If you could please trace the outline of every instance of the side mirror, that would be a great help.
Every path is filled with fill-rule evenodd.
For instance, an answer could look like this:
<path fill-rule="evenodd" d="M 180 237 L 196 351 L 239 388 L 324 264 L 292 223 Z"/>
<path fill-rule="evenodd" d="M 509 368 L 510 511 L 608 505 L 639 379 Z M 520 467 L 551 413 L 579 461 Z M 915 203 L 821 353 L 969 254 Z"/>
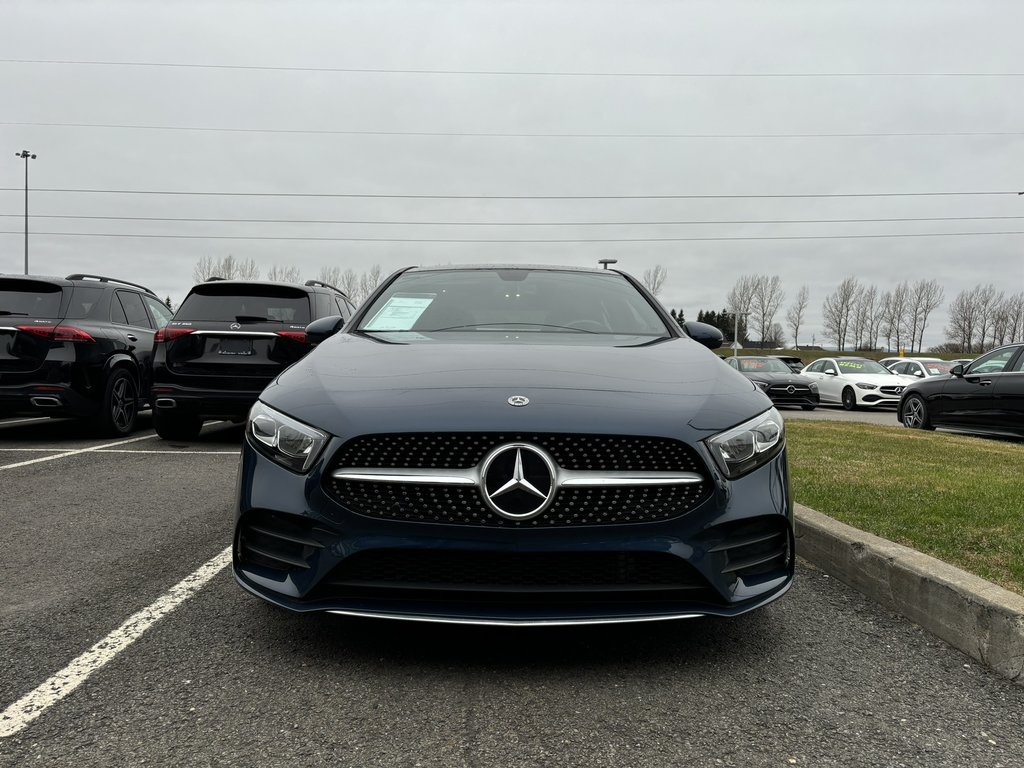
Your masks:
<path fill-rule="evenodd" d="M 838 376 L 838 374 L 836 370 L 832 369 L 825 369 L 825 374 L 832 376 Z"/>
<path fill-rule="evenodd" d="M 924 377 L 924 373 L 922 371 L 918 370 L 914 372 L 914 376 L 919 377 L 917 378 L 922 378 Z"/>
<path fill-rule="evenodd" d="M 951 369 L 950 373 L 952 376 L 961 377 L 964 375 L 964 368 L 963 364 L 958 364 Z"/>
<path fill-rule="evenodd" d="M 332 315 L 312 322 L 306 327 L 305 331 L 310 344 L 316 345 L 324 341 L 341 330 L 344 325 L 344 318 L 339 315 Z"/>
<path fill-rule="evenodd" d="M 687 321 L 682 324 L 682 329 L 691 339 L 711 349 L 718 349 L 724 344 L 724 336 L 721 331 L 717 328 L 708 324 L 694 321 Z"/>

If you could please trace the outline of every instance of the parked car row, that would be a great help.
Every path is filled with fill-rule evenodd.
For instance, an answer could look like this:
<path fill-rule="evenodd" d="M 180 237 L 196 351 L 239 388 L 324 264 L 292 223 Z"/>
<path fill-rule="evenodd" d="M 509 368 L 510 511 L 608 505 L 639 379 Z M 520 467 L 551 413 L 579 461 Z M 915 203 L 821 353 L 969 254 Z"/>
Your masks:
<path fill-rule="evenodd" d="M 343 292 L 322 282 L 308 280 L 304 285 L 211 279 L 194 287 L 174 314 L 151 290 L 142 285 L 99 275 L 73 274 L 63 278 L 32 276 L 0 276 L 0 418 L 18 415 L 47 415 L 85 419 L 98 434 L 113 436 L 131 433 L 139 410 L 153 406 L 155 431 L 167 439 L 195 438 L 206 419 L 243 420 L 265 386 L 286 367 L 310 351 L 305 329 L 312 320 L 339 316 L 347 322 L 355 308 Z"/>

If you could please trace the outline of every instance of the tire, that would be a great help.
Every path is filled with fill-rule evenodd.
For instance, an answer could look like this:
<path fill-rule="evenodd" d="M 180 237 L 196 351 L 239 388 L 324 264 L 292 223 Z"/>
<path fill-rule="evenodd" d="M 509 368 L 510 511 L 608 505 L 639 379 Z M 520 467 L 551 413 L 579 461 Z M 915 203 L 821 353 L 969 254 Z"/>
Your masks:
<path fill-rule="evenodd" d="M 926 403 L 923 398 L 915 394 L 909 396 L 903 405 L 900 414 L 900 420 L 905 427 L 914 429 L 931 430 L 935 429 L 931 422 Z"/>
<path fill-rule="evenodd" d="M 815 410 L 817 406 L 813 405 L 802 405 L 801 408 L 805 411 L 811 411 Z"/>
<path fill-rule="evenodd" d="M 137 386 L 134 377 L 124 368 L 113 369 L 106 381 L 99 411 L 92 419 L 91 427 L 100 437 L 115 437 L 128 435 L 134 430 L 139 406 Z"/>
<path fill-rule="evenodd" d="M 844 409 L 848 411 L 854 411 L 858 409 L 855 391 L 850 387 L 846 387 L 842 393 L 842 404 Z"/>
<path fill-rule="evenodd" d="M 158 409 L 153 410 L 153 425 L 157 434 L 164 440 L 185 441 L 192 441 L 199 436 L 203 425 L 203 420 L 195 416 L 181 415 L 174 413 L 173 409 L 169 412 Z"/>

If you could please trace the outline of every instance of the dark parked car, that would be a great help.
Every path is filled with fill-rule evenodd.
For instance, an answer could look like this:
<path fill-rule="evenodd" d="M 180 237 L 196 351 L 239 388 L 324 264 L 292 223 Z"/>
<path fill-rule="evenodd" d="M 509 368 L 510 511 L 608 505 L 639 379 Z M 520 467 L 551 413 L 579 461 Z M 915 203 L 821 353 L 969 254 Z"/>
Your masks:
<path fill-rule="evenodd" d="M 311 280 L 302 285 L 267 282 L 224 280 L 214 278 L 192 288 L 168 324 L 156 337 L 152 394 L 155 431 L 165 439 L 191 439 L 198 435 L 206 419 L 243 420 L 262 390 L 280 372 L 307 354 L 311 347 L 305 329 L 312 320 L 332 316 L 341 324 L 355 309 L 343 292 L 325 283 Z"/>
<path fill-rule="evenodd" d="M 1024 437 L 1024 344 L 1014 344 L 998 348 L 974 360 L 967 366 L 957 365 L 952 368 L 951 375 L 931 377 L 910 384 L 903 393 L 898 408 L 899 419 L 907 427 L 921 429 L 945 428 L 991 435 Z"/>
<path fill-rule="evenodd" d="M 790 367 L 776 357 L 746 356 L 726 357 L 727 364 L 738 370 L 760 389 L 765 392 L 776 406 L 787 406 L 800 407 L 805 410 L 813 410 L 819 405 L 819 395 L 817 383 L 807 377 L 794 373 Z"/>
<path fill-rule="evenodd" d="M 267 387 L 252 410 L 242 451 L 232 571 L 245 590 L 286 609 L 434 621 L 528 624 L 634 621 L 743 613 L 772 602 L 790 587 L 794 567 L 792 513 L 782 419 L 766 396 L 709 352 L 723 343 L 720 331 L 698 322 L 680 327 L 635 279 L 613 270 L 491 266 L 406 269 L 392 276 L 338 333 L 333 318 L 311 323 L 309 337 L 326 340 Z"/>
<path fill-rule="evenodd" d="M 139 408 L 145 406 L 155 334 L 167 321 L 172 313 L 149 288 L 103 276 L 73 274 L 65 278 L 29 276 L 0 276 L 0 417 L 15 415 L 44 415 L 87 419 L 94 430 L 103 435 L 125 435 L 133 430 Z"/>
<path fill-rule="evenodd" d="M 775 355 L 770 357 L 781 361 L 793 372 L 799 374 L 805 366 L 801 358 L 794 356 Z"/>

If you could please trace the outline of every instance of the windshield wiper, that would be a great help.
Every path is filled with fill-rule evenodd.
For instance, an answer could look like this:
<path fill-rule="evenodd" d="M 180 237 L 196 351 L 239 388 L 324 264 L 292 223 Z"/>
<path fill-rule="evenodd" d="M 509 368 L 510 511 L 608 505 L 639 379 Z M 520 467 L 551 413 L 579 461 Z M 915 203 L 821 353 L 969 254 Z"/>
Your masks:
<path fill-rule="evenodd" d="M 480 328 L 499 327 L 504 327 L 510 330 L 515 330 L 521 327 L 551 328 L 579 333 L 595 334 L 600 332 L 576 327 L 538 323 L 512 322 L 497 322 L 493 323 L 477 323 L 440 328 L 421 331 L 427 333 Z"/>
<path fill-rule="evenodd" d="M 28 313 L 23 312 L 19 312 L 4 310 L 0 310 L 0 316 L 27 316 Z"/>
<path fill-rule="evenodd" d="M 236 315 L 235 320 L 239 322 L 269 322 L 270 318 L 260 316 L 246 315 Z"/>

